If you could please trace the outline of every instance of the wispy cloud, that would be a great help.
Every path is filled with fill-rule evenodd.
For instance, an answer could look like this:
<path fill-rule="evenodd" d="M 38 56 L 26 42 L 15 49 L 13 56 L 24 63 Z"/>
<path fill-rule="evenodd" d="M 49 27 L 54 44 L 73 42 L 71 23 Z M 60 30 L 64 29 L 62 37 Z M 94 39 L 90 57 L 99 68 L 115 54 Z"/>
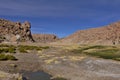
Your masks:
<path fill-rule="evenodd" d="M 76 17 L 85 18 L 97 16 L 104 15 L 104 16 L 108 15 L 112 15 L 111 14 L 110 12 L 113 11 L 113 13 L 118 10 L 119 11 L 118 8 L 116 10 L 115 8 L 119 6 L 120 2 L 119 0 L 90 0 L 92 1 L 84 0 L 1 0 L 0 3 L 0 15 L 18 16 L 22 16 L 37 17 L 45 16 L 52 17 L 59 17 L 72 16 Z M 120 12 L 118 12 L 118 13 L 119 14 Z M 108 7 L 109 5 L 109 9 Z M 109 11 L 109 14 L 108 13 Z"/>

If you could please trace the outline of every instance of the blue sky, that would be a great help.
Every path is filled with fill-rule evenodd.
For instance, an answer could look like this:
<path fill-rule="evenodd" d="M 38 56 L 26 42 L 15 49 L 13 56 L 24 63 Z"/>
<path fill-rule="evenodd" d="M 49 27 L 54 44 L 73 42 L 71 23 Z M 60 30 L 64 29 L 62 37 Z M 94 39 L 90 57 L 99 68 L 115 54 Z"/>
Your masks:
<path fill-rule="evenodd" d="M 46 33 L 55 34 L 59 36 L 60 37 L 64 37 L 69 35 L 75 32 L 76 31 L 90 28 L 103 26 L 120 20 L 120 0 L 0 0 L 0 18 L 3 18 L 8 19 L 14 21 L 18 21 L 22 22 L 26 21 L 26 20 L 31 22 L 32 28 L 31 27 L 32 33 Z"/>

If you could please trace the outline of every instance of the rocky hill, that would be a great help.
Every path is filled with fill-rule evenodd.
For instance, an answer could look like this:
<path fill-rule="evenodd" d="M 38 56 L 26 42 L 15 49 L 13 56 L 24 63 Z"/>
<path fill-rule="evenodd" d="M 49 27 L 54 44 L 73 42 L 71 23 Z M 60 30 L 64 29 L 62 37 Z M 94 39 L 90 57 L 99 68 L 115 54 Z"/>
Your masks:
<path fill-rule="evenodd" d="M 30 40 L 30 42 L 34 41 L 31 34 L 31 29 L 30 31 L 31 26 L 29 22 L 27 21 L 23 23 L 17 22 L 12 22 L 4 19 L 0 19 L 0 42 L 4 41 L 9 42 L 15 42 L 19 40 L 20 41 L 25 42 L 23 41 L 27 42 L 25 41 L 29 42 Z"/>
<path fill-rule="evenodd" d="M 61 42 L 67 43 L 71 43 L 84 44 L 115 44 L 113 45 L 118 44 L 120 44 L 120 22 L 118 22 L 105 26 L 97 28 L 95 28 L 84 30 L 80 30 L 69 36 L 61 40 Z"/>
<path fill-rule="evenodd" d="M 50 42 L 54 42 L 58 40 L 58 37 L 56 35 L 50 34 L 32 34 L 33 38 L 35 41 L 36 42 L 46 43 Z"/>

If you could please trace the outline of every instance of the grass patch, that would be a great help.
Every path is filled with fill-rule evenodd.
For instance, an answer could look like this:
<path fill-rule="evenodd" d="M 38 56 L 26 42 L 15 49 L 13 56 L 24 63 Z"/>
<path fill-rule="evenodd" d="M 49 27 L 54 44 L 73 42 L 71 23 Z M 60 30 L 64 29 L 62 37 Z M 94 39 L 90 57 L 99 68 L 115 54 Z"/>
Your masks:
<path fill-rule="evenodd" d="M 106 46 L 98 45 L 94 45 L 96 46 L 91 46 L 79 47 L 78 49 L 72 50 L 72 52 L 79 53 L 80 53 L 86 50 L 93 49 L 102 49 L 106 48 Z"/>
<path fill-rule="evenodd" d="M 73 53 L 78 54 L 85 54 L 91 56 L 99 57 L 100 58 L 109 59 L 116 60 L 120 61 L 120 49 L 114 46 L 100 46 L 96 45 L 98 46 L 89 46 L 81 48 L 75 49 L 77 50 L 72 50 Z M 95 49 L 90 51 L 87 51 L 89 52 L 86 51 L 91 49 Z"/>
<path fill-rule="evenodd" d="M 0 61 L 13 60 L 17 60 L 17 58 L 16 58 L 12 55 L 10 55 L 0 54 Z"/>
<path fill-rule="evenodd" d="M 16 51 L 16 47 L 12 45 L 2 44 L 0 46 L 0 53 L 15 53 Z"/>
<path fill-rule="evenodd" d="M 56 78 L 50 80 L 67 80 L 67 79 L 60 77 L 58 77 Z"/>
<path fill-rule="evenodd" d="M 10 47 L 6 48 L 0 48 L 0 53 L 15 53 L 16 52 L 14 47 Z"/>
<path fill-rule="evenodd" d="M 107 59 L 119 60 L 120 56 L 120 50 L 116 49 L 110 49 L 106 50 L 102 50 L 88 53 L 85 54 L 89 55 L 94 56 L 102 58 Z"/>
<path fill-rule="evenodd" d="M 48 49 L 50 47 L 46 46 L 45 47 L 39 46 L 33 46 L 23 45 L 19 45 L 17 46 L 4 44 L 0 44 L 0 53 L 16 53 L 18 51 L 21 53 L 28 53 L 28 50 L 31 51 L 33 50 L 40 51 L 44 49 Z"/>
<path fill-rule="evenodd" d="M 0 43 L 0 47 L 15 47 L 13 45 L 1 44 Z"/>
<path fill-rule="evenodd" d="M 27 53 L 27 50 L 33 50 L 40 51 L 38 50 L 48 49 L 49 47 L 48 46 L 44 47 L 38 46 L 30 46 L 24 45 L 20 45 L 19 44 L 18 49 L 21 53 Z"/>

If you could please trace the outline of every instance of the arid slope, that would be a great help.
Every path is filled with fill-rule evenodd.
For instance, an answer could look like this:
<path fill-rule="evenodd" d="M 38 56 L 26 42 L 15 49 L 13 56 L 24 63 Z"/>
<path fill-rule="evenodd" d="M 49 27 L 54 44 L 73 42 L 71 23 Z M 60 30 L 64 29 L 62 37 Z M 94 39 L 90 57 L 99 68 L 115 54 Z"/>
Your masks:
<path fill-rule="evenodd" d="M 69 43 L 85 44 L 120 44 L 120 22 L 118 22 L 105 26 L 97 28 L 95 28 L 84 30 L 80 30 L 69 36 L 63 39 L 62 42 Z"/>

